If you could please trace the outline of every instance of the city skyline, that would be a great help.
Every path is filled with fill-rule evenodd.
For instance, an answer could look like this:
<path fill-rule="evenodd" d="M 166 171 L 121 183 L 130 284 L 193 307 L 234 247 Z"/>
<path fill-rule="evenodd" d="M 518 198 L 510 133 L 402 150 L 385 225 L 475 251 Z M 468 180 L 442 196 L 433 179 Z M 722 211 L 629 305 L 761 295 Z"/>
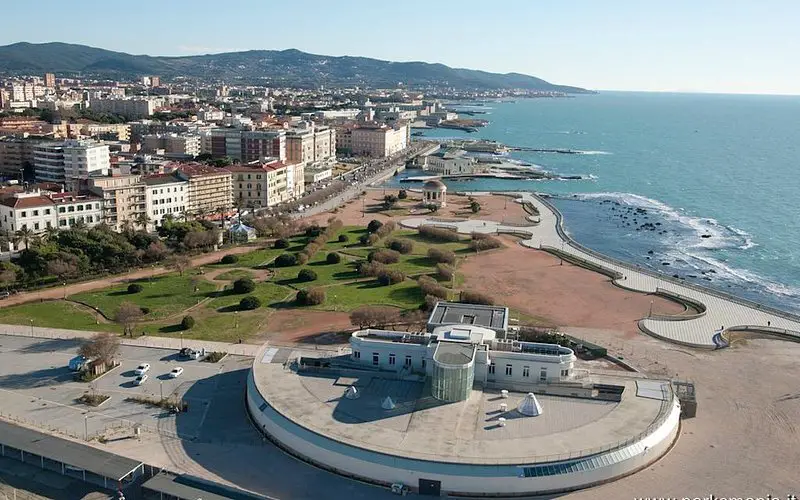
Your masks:
<path fill-rule="evenodd" d="M 516 72 L 539 77 L 551 82 L 600 90 L 660 91 L 777 94 L 800 94 L 800 69 L 790 63 L 800 45 L 800 38 L 790 22 L 800 16 L 800 5 L 776 0 L 757 4 L 714 0 L 697 5 L 687 1 L 672 2 L 669 7 L 622 1 L 603 6 L 580 0 L 557 4 L 549 2 L 511 2 L 502 9 L 487 9 L 485 5 L 473 0 L 427 4 L 417 0 L 410 0 L 401 5 L 402 15 L 388 15 L 385 9 L 361 1 L 344 10 L 311 0 L 301 12 L 287 4 L 264 4 L 238 0 L 227 1 L 225 13 L 247 12 L 242 18 L 207 16 L 219 6 L 208 1 L 159 3 L 144 0 L 134 12 L 105 6 L 101 10 L 90 3 L 65 9 L 51 0 L 45 0 L 37 6 L 37 30 L 20 23 L 8 25 L 0 36 L 2 46 L 22 41 L 37 43 L 56 41 L 86 45 L 135 54 L 162 55 L 184 55 L 266 49 L 275 50 L 294 48 L 307 52 L 332 56 L 351 55 L 393 61 L 421 61 L 500 73 Z M 9 19 L 33 16 L 33 7 L 13 3 L 4 9 Z M 248 27 L 232 21 L 240 19 L 266 20 Z M 73 27 L 89 21 L 93 29 L 76 32 Z M 122 22 L 137 30 L 120 30 Z M 46 15 L 50 6 L 58 15 Z M 165 30 L 165 23 L 178 24 Z"/>

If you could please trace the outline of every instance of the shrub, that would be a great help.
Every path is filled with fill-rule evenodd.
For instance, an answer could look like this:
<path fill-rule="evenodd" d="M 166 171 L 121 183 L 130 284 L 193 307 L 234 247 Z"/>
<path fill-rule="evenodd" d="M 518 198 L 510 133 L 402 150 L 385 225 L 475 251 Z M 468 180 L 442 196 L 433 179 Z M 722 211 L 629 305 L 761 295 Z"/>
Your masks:
<path fill-rule="evenodd" d="M 383 226 L 382 222 L 376 219 L 372 219 L 368 224 L 367 229 L 369 233 L 375 233 L 377 230 Z"/>
<path fill-rule="evenodd" d="M 373 246 L 377 244 L 381 237 L 376 234 L 369 234 L 367 238 L 367 244 L 371 246 Z"/>
<path fill-rule="evenodd" d="M 310 259 L 309 254 L 308 254 L 304 251 L 297 254 L 296 259 L 297 264 L 301 265 L 305 265 L 309 260 Z"/>
<path fill-rule="evenodd" d="M 306 290 L 299 290 L 296 295 L 296 300 L 299 304 L 304 305 L 319 305 L 325 302 L 325 291 L 321 288 L 317 287 Z"/>
<path fill-rule="evenodd" d="M 388 209 L 387 210 L 392 208 L 396 205 L 398 201 L 398 197 L 394 195 L 385 195 L 383 203 L 384 209 Z"/>
<path fill-rule="evenodd" d="M 253 310 L 258 308 L 261 306 L 261 302 L 259 298 L 254 296 L 248 296 L 241 299 L 239 305 L 239 310 Z"/>
<path fill-rule="evenodd" d="M 451 251 L 435 248 L 430 248 L 427 253 L 428 258 L 437 263 L 454 264 L 456 259 L 455 253 Z"/>
<path fill-rule="evenodd" d="M 484 293 L 472 291 L 462 291 L 460 295 L 459 302 L 471 304 L 488 305 L 494 305 L 494 299 L 488 295 Z"/>
<path fill-rule="evenodd" d="M 326 258 L 326 262 L 329 264 L 335 264 L 340 263 L 342 259 L 341 255 L 335 252 L 331 252 L 327 254 Z"/>
<path fill-rule="evenodd" d="M 413 250 L 413 241 L 406 239 L 391 239 L 386 241 L 387 247 L 402 254 L 410 254 Z"/>
<path fill-rule="evenodd" d="M 424 275 L 418 279 L 418 283 L 424 295 L 429 296 L 433 296 L 442 300 L 447 300 L 449 296 L 449 290 L 428 276 Z"/>
<path fill-rule="evenodd" d="M 469 248 L 477 252 L 485 250 L 498 248 L 502 246 L 502 243 L 496 238 L 483 234 L 473 233 L 472 240 L 469 244 Z"/>
<path fill-rule="evenodd" d="M 407 191 L 403 189 L 400 189 L 398 193 L 397 198 L 401 200 L 407 199 L 408 195 L 407 196 Z"/>
<path fill-rule="evenodd" d="M 407 278 L 403 272 L 396 270 L 386 270 L 377 276 L 377 280 L 380 285 L 387 286 L 393 284 L 399 283 L 405 280 Z"/>
<path fill-rule="evenodd" d="M 139 293 L 143 291 L 143 286 L 140 284 L 136 283 L 132 283 L 128 285 L 127 290 L 128 293 L 133 294 Z"/>
<path fill-rule="evenodd" d="M 248 278 L 241 278 L 234 281 L 233 285 L 233 289 L 234 293 L 239 294 L 250 293 L 255 290 L 256 284 L 252 279 Z"/>
<path fill-rule="evenodd" d="M 439 228 L 428 225 L 423 225 L 418 228 L 418 234 L 423 238 L 435 241 L 446 242 L 456 242 L 460 240 L 460 238 L 457 232 L 453 230 Z"/>
<path fill-rule="evenodd" d="M 358 239 L 359 243 L 363 245 L 368 245 L 369 243 L 369 239 L 374 235 L 368 233 L 361 235 Z"/>
<path fill-rule="evenodd" d="M 315 281 L 318 277 L 316 272 L 310 269 L 303 269 L 299 271 L 297 276 L 297 280 L 302 282 L 306 282 Z"/>
<path fill-rule="evenodd" d="M 472 212 L 473 213 L 477 213 L 480 211 L 481 207 L 480 203 L 477 203 L 479 202 L 473 200 L 473 201 L 470 202 L 470 208 Z"/>
<path fill-rule="evenodd" d="M 386 271 L 386 266 L 379 262 L 360 262 L 358 265 L 358 271 L 360 276 L 367 277 L 376 277 Z"/>
<path fill-rule="evenodd" d="M 221 264 L 233 264 L 238 262 L 240 258 L 236 255 L 230 254 L 223 256 L 220 261 Z"/>
<path fill-rule="evenodd" d="M 452 267 L 442 263 L 438 263 L 436 267 L 437 271 L 437 275 L 440 279 L 448 281 L 452 280 L 454 275 L 454 271 Z"/>
<path fill-rule="evenodd" d="M 398 263 L 400 255 L 397 251 L 391 250 L 375 250 L 370 252 L 368 256 L 368 262 L 379 262 L 385 264 Z"/>
<path fill-rule="evenodd" d="M 308 237 L 316 237 L 320 235 L 323 231 L 321 227 L 315 224 L 310 225 L 312 226 L 307 227 L 305 231 L 305 235 Z"/>
<path fill-rule="evenodd" d="M 293 266 L 297 264 L 297 257 L 293 254 L 288 253 L 284 253 L 277 257 L 274 262 L 276 266 L 281 267 L 288 267 Z"/>
<path fill-rule="evenodd" d="M 349 238 L 347 234 L 340 234 L 338 237 L 338 241 L 341 242 L 346 242 L 350 239 Z"/>
<path fill-rule="evenodd" d="M 420 306 L 420 310 L 427 311 L 432 311 L 437 303 L 439 302 L 439 299 L 433 296 L 428 295 L 424 297 L 424 302 Z"/>
<path fill-rule="evenodd" d="M 192 328 L 195 324 L 195 320 L 192 316 L 188 315 L 184 316 L 181 322 L 181 328 L 184 330 L 188 330 Z"/>
<path fill-rule="evenodd" d="M 397 227 L 395 221 L 389 220 L 374 232 L 379 238 L 383 238 L 387 236 L 393 232 Z"/>
<path fill-rule="evenodd" d="M 140 307 L 142 314 L 149 314 L 151 311 L 152 310 L 148 307 Z"/>
<path fill-rule="evenodd" d="M 351 312 L 350 317 L 351 324 L 363 329 L 364 328 L 384 327 L 396 323 L 400 320 L 400 314 L 397 308 L 385 306 L 375 306 L 365 305 L 358 308 Z"/>
<path fill-rule="evenodd" d="M 290 245 L 289 241 L 285 239 L 282 238 L 277 240 L 273 243 L 273 248 L 278 249 L 285 249 L 289 247 Z"/>

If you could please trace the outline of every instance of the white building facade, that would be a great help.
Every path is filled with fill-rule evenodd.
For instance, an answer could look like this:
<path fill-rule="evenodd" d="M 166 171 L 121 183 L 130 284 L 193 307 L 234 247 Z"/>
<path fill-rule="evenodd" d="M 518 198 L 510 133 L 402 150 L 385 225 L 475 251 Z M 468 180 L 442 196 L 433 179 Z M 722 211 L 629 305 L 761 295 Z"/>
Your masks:
<path fill-rule="evenodd" d="M 65 183 L 68 190 L 78 190 L 91 175 L 107 175 L 110 170 L 110 151 L 107 145 L 91 141 L 68 140 L 64 142 L 62 147 L 64 161 Z"/>
<path fill-rule="evenodd" d="M 148 218 L 148 229 L 160 227 L 165 216 L 170 216 L 176 220 L 184 219 L 188 200 L 189 182 L 167 174 L 144 177 L 142 179 L 146 186 L 146 211 Z"/>

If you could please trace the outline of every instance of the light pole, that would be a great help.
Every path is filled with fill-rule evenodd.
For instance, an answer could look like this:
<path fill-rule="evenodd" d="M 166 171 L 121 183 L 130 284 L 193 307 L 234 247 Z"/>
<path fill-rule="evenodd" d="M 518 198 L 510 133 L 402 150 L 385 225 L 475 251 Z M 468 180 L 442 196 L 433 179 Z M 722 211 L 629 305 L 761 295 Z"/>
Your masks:
<path fill-rule="evenodd" d="M 84 424 L 85 437 L 84 435 L 85 441 L 88 441 L 88 414 L 85 414 L 84 417 Z"/>
<path fill-rule="evenodd" d="M 648 317 L 651 317 L 652 315 L 653 306 L 654 302 L 652 299 L 650 302 L 650 306 L 649 310 Z"/>
<path fill-rule="evenodd" d="M 235 330 L 238 334 L 238 326 L 239 322 L 238 317 L 238 311 L 234 311 L 234 324 Z"/>
<path fill-rule="evenodd" d="M 563 239 L 561 242 L 561 248 L 560 261 L 560 265 L 563 266 L 563 262 L 564 248 L 565 243 Z"/>
<path fill-rule="evenodd" d="M 34 320 L 32 319 L 30 319 L 31 332 L 31 336 L 33 336 L 34 328 Z"/>
<path fill-rule="evenodd" d="M 182 351 L 183 347 L 183 333 L 181 330 L 180 335 L 180 347 Z"/>
<path fill-rule="evenodd" d="M 159 381 L 160 385 L 160 399 L 163 400 L 163 381 Z"/>
<path fill-rule="evenodd" d="M 63 282 L 63 298 L 66 299 L 67 297 L 67 289 L 66 287 L 67 283 L 65 282 Z"/>

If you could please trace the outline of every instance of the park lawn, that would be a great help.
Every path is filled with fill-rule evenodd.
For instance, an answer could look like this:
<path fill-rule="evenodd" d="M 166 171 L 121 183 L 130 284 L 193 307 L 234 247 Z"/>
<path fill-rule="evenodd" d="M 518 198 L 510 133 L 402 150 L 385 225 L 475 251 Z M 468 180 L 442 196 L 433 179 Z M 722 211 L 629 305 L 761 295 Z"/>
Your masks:
<path fill-rule="evenodd" d="M 262 308 L 277 302 L 281 302 L 292 293 L 292 289 L 270 282 L 257 283 L 254 291 L 247 294 L 236 294 L 228 289 L 213 293 L 218 295 L 206 304 L 205 308 L 214 311 L 219 314 L 225 314 L 232 313 L 237 307 L 242 298 L 251 295 L 258 297 L 262 303 Z"/>
<path fill-rule="evenodd" d="M 196 304 L 216 288 L 214 284 L 202 279 L 197 282 L 198 292 L 194 293 L 191 281 L 193 277 L 188 275 L 169 274 L 152 278 L 152 283 L 147 278 L 135 282 L 143 286 L 143 292 L 132 294 L 127 292 L 127 283 L 92 292 L 86 292 L 70 296 L 70 299 L 87 304 L 100 310 L 107 318 L 113 318 L 121 303 L 126 302 L 131 302 L 141 307 L 147 307 L 151 310 L 146 316 L 146 320 L 154 320 L 164 318 L 178 313 Z"/>
<path fill-rule="evenodd" d="M 356 263 L 359 259 L 342 254 L 342 261 L 337 264 L 328 264 L 326 260 L 328 252 L 321 251 L 316 254 L 311 262 L 305 265 L 299 265 L 288 267 L 278 268 L 275 279 L 277 283 L 302 287 L 332 284 L 338 281 L 358 279 L 360 277 L 356 269 Z M 318 276 L 317 280 L 310 282 L 300 282 L 296 280 L 299 271 L 304 268 L 313 270 Z"/>
<path fill-rule="evenodd" d="M 469 252 L 469 239 L 463 237 L 459 242 L 439 242 L 426 239 L 420 236 L 416 230 L 400 230 L 392 233 L 393 237 L 409 239 L 414 242 L 414 247 L 412 253 L 418 255 L 426 255 L 429 248 L 435 248 L 452 251 L 458 254 Z"/>
<path fill-rule="evenodd" d="M 375 247 L 367 247 L 359 245 L 357 246 L 341 249 L 340 253 L 350 256 L 365 259 L 367 258 L 370 252 L 376 249 Z"/>
<path fill-rule="evenodd" d="M 399 262 L 386 266 L 391 269 L 395 269 L 401 271 L 407 275 L 429 274 L 436 271 L 436 263 L 429 258 L 418 255 L 410 254 L 408 255 L 401 255 Z"/>
<path fill-rule="evenodd" d="M 114 330 L 116 326 L 105 323 L 96 324 L 95 314 L 89 311 L 85 306 L 62 300 L 29 303 L 0 309 L 0 323 L 26 325 L 30 325 L 33 318 L 33 326 L 65 329 L 84 330 Z"/>
<path fill-rule="evenodd" d="M 345 249 L 349 249 L 352 247 L 360 247 L 359 238 L 367 232 L 366 227 L 352 226 L 345 226 L 336 233 L 326 244 L 322 250 L 327 252 Z M 348 237 L 348 241 L 339 243 L 338 238 L 342 233 Z"/>
<path fill-rule="evenodd" d="M 236 314 L 232 312 L 223 314 L 214 312 L 207 314 L 201 312 L 192 315 L 195 319 L 195 324 L 190 330 L 182 330 L 179 321 L 174 324 L 152 324 L 145 327 L 149 335 L 178 338 L 204 340 L 235 343 L 240 339 L 245 339 L 257 333 L 260 325 L 264 324 L 270 312 L 263 307 L 253 311 L 243 311 Z M 191 347 L 190 343 L 185 344 Z"/>
<path fill-rule="evenodd" d="M 264 266 L 270 263 L 274 258 L 283 253 L 283 250 L 270 248 L 262 248 L 244 254 L 240 254 L 237 262 L 232 264 L 222 264 L 218 262 L 210 265 L 214 267 L 229 267 L 233 268 L 244 267 L 256 268 Z"/>
<path fill-rule="evenodd" d="M 421 304 L 424 298 L 421 291 L 414 280 L 407 280 L 393 285 L 382 286 L 374 280 L 365 282 L 358 282 L 325 287 L 326 297 L 325 303 L 312 308 L 318 309 L 342 311 L 351 311 L 362 305 L 388 305 L 406 309 L 415 309 Z"/>
<path fill-rule="evenodd" d="M 213 279 L 216 281 L 233 281 L 242 278 L 253 278 L 254 274 L 252 272 L 245 269 L 234 269 L 218 275 Z"/>

